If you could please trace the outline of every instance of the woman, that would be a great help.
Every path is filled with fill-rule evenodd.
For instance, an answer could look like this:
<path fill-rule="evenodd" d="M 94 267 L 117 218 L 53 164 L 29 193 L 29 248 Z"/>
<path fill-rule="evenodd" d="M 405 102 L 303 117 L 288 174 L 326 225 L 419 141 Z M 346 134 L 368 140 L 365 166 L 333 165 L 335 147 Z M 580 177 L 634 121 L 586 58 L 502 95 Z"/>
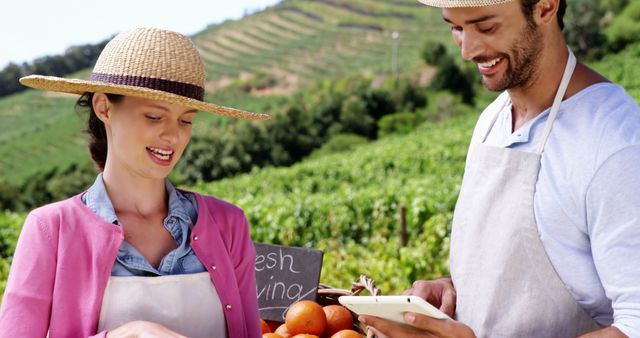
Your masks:
<path fill-rule="evenodd" d="M 77 104 L 89 111 L 90 150 L 94 161 L 101 172 L 89 190 L 71 198 L 36 209 L 27 217 L 15 252 L 0 313 L 0 337 L 131 337 L 260 337 L 260 331 L 255 282 L 255 250 L 251 241 L 247 221 L 241 209 L 215 198 L 175 189 L 166 178 L 181 156 L 191 136 L 191 123 L 198 110 L 244 119 L 268 119 L 266 115 L 250 113 L 203 102 L 205 77 L 203 64 L 194 45 L 186 36 L 165 30 L 142 28 L 120 33 L 104 48 L 89 80 L 66 79 L 33 75 L 21 79 L 22 85 L 45 90 L 82 94 Z"/>

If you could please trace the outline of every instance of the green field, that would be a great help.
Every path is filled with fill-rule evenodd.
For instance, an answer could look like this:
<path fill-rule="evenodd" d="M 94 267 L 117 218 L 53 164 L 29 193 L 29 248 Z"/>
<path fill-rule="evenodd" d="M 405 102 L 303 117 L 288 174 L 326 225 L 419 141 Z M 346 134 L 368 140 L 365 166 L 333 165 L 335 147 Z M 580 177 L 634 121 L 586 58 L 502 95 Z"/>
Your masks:
<path fill-rule="evenodd" d="M 403 0 L 391 2 L 378 0 L 351 0 L 311 1 L 287 0 L 265 10 L 236 21 L 228 21 L 218 25 L 213 25 L 192 37 L 203 57 L 207 72 L 208 100 L 252 111 L 262 111 L 267 103 L 274 101 L 280 96 L 287 96 L 319 80 L 341 77 L 356 73 L 382 74 L 391 72 L 392 32 L 399 31 L 397 67 L 399 71 L 410 72 L 420 61 L 418 54 L 426 36 L 435 37 L 450 43 L 446 26 L 442 25 L 439 12 L 410 0 Z M 23 93 L 0 99 L 0 179 L 20 182 L 38 172 L 67 167 L 74 163 L 88 163 L 88 158 L 83 133 L 84 119 L 73 112 L 73 97 L 33 91 Z M 244 81 L 251 81 L 253 76 L 272 76 L 278 83 L 266 92 L 242 95 L 227 89 L 229 85 Z M 207 130 L 207 125 L 223 123 L 218 119 L 204 115 L 199 131 Z M 73 76 L 88 76 L 88 70 Z"/>
<path fill-rule="evenodd" d="M 425 123 L 415 132 L 406 136 L 392 136 L 357 148 L 351 152 L 331 155 L 305 161 L 289 168 L 267 168 L 233 178 L 187 188 L 231 201 L 244 209 L 252 227 L 252 236 L 256 241 L 289 245 L 313 247 L 326 250 L 321 281 L 346 289 L 362 272 L 371 275 L 385 293 L 398 292 L 407 287 L 413 279 L 434 277 L 447 272 L 448 235 L 452 211 L 458 191 L 468 140 L 477 114 L 466 114 L 441 124 Z M 627 89 L 636 100 L 640 101 L 640 76 L 633 76 L 640 68 L 640 45 L 636 45 L 619 54 L 610 56 L 592 66 Z M 10 260 L 24 215 L 8 212 L 0 213 L 0 280 L 6 279 Z M 397 215 L 400 204 L 407 207 L 407 223 L 410 239 L 407 247 L 399 247 Z M 42 119 L 52 121 L 51 128 L 70 129 L 76 116 L 70 111 L 66 119 L 54 114 L 41 113 Z M 12 121 L 22 128 L 7 128 L 3 125 L 2 142 L 13 142 L 12 137 L 4 136 L 21 129 L 36 128 L 18 116 Z M 29 92 L 3 100 L 1 104 L 12 102 L 16 106 L 30 102 L 36 94 Z M 29 147 L 19 148 L 27 154 L 37 153 L 41 147 L 35 143 Z M 41 102 L 69 101 L 64 97 Z M 69 139 L 82 138 L 77 134 L 70 134 Z M 27 161 L 29 156 L 17 156 Z"/>
<path fill-rule="evenodd" d="M 424 124 L 416 132 L 406 136 L 392 136 L 373 143 L 361 146 L 351 152 L 325 156 L 319 159 L 306 161 L 288 168 L 270 168 L 233 178 L 189 188 L 227 200 L 243 208 L 250 222 L 253 240 L 260 242 L 319 248 L 325 250 L 325 256 L 321 281 L 338 287 L 347 288 L 362 273 L 370 274 L 385 293 L 398 292 L 407 287 L 414 278 L 435 277 L 447 273 L 448 229 L 462 173 L 467 144 L 475 121 L 475 114 L 468 114 L 453 119 L 443 124 Z M 4 267 L 8 265 L 24 216 L 8 212 L 0 215 L 0 246 L 5 262 L 0 259 L 0 278 Z M 397 239 L 398 226 L 397 217 L 400 204 L 407 207 L 407 227 L 410 240 L 407 247 L 402 248 Z"/>
<path fill-rule="evenodd" d="M 342 288 L 349 288 L 361 273 L 370 274 L 386 294 L 399 293 L 415 279 L 436 277 L 447 273 L 448 236 L 453 207 L 458 193 L 467 146 L 477 113 L 466 113 L 439 124 L 428 122 L 409 135 L 387 137 L 344 153 L 327 155 L 306 160 L 291 167 L 255 169 L 252 173 L 186 188 L 220 197 L 245 209 L 255 241 L 317 248 L 326 251 L 321 281 Z M 427 38 L 451 44 L 447 26 L 441 23 L 440 13 L 411 0 L 287 0 L 262 12 L 210 27 L 192 37 L 203 56 L 208 74 L 208 100 L 252 111 L 277 109 L 279 102 L 322 80 L 332 80 L 363 73 L 371 77 L 389 77 L 391 70 L 392 32 L 398 31 L 398 70 L 404 74 L 414 74 L 421 63 L 418 53 Z M 36 173 L 88 161 L 83 132 L 84 117 L 74 113 L 72 96 L 28 91 L 0 99 L 0 180 L 21 181 Z M 640 102 L 640 43 L 589 65 L 626 89 L 636 100 Z M 0 211 L 0 290 L 1 294 L 24 214 Z M 406 247 L 399 245 L 397 216 L 401 206 L 406 207 L 409 241 Z M 233 123 L 202 114 L 195 133 L 207 132 L 212 124 Z M 258 84 L 271 77 L 276 83 L 262 89 Z M 477 105 L 483 106 L 492 95 L 482 95 Z M 78 74 L 86 77 L 88 70 Z"/>
<path fill-rule="evenodd" d="M 397 65 L 399 73 L 412 74 L 421 63 L 418 52 L 425 41 L 440 41 L 452 46 L 447 27 L 442 21 L 440 12 L 411 0 L 384 1 L 380 0 L 286 0 L 263 11 L 247 16 L 240 20 L 213 25 L 192 37 L 203 57 L 207 72 L 207 100 L 248 110 L 271 113 L 276 102 L 320 80 L 340 78 L 358 73 L 374 76 L 388 76 L 392 69 L 393 32 L 398 32 L 400 37 L 397 41 Z M 82 133 L 84 119 L 73 112 L 73 97 L 33 91 L 30 91 L 0 99 L 0 178 L 19 183 L 36 173 L 89 162 Z M 633 47 L 618 55 L 609 56 L 594 65 L 596 69 L 620 84 L 637 97 L 640 86 L 640 67 L 639 47 Z M 255 84 L 257 78 L 270 78 L 275 82 L 262 89 L 253 89 L 248 94 L 237 89 L 245 83 Z M 204 114 L 195 133 L 207 133 L 209 125 L 229 122 Z M 73 76 L 88 76 L 89 69 Z"/>

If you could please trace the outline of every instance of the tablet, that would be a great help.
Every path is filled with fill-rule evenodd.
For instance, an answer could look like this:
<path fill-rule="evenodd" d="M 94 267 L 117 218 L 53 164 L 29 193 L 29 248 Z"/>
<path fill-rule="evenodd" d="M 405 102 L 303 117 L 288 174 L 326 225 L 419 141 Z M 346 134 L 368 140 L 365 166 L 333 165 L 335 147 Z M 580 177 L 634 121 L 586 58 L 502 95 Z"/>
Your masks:
<path fill-rule="evenodd" d="M 404 320 L 404 313 L 408 312 L 412 312 L 425 315 L 439 319 L 446 319 L 451 318 L 423 299 L 417 296 L 340 296 L 338 301 L 353 312 L 359 315 L 371 315 L 392 321 L 399 324 L 407 325 Z"/>

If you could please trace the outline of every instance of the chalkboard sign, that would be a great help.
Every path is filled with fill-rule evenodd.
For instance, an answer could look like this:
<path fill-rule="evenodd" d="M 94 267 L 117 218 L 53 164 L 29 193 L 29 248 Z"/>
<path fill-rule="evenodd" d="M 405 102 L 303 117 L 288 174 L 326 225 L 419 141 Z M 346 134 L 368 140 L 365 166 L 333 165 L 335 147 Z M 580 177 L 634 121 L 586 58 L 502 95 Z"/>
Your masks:
<path fill-rule="evenodd" d="M 256 265 L 257 293 L 261 319 L 283 322 L 286 311 L 290 305 L 300 300 L 315 300 L 319 281 L 322 264 L 323 252 L 319 250 L 254 243 L 256 248 Z"/>

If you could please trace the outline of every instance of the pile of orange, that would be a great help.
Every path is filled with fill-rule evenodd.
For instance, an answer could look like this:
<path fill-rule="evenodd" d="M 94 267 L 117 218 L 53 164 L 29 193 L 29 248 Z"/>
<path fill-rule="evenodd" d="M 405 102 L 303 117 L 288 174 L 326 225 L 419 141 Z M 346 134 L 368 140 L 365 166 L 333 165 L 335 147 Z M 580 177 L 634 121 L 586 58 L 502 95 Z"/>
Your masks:
<path fill-rule="evenodd" d="M 361 334 L 353 330 L 354 324 L 353 317 L 350 311 L 340 305 L 330 305 L 323 307 L 313 301 L 306 300 L 297 302 L 290 306 L 285 317 L 285 322 L 277 326 L 272 322 L 261 321 L 263 338 L 362 338 Z"/>

